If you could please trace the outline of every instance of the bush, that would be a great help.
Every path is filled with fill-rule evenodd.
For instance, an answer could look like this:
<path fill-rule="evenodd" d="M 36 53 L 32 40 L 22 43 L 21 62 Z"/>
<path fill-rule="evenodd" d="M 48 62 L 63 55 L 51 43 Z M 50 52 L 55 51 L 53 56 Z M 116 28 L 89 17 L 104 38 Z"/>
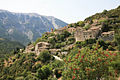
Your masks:
<path fill-rule="evenodd" d="M 86 42 L 87 44 L 91 44 L 96 43 L 96 39 L 90 39 L 86 40 Z"/>
<path fill-rule="evenodd" d="M 57 49 L 61 47 L 61 43 L 56 43 L 54 47 L 57 48 Z"/>
<path fill-rule="evenodd" d="M 43 63 L 50 60 L 51 58 L 51 56 L 48 50 L 44 50 L 46 51 L 41 52 L 38 57 L 37 59 L 43 62 Z"/>
<path fill-rule="evenodd" d="M 115 75 L 116 76 L 120 74 L 116 74 L 116 70 L 118 71 L 120 69 L 116 69 L 120 67 L 119 66 L 119 64 L 117 64 L 118 66 L 117 68 L 114 67 L 112 66 L 111 65 L 113 61 L 114 63 L 115 59 L 119 59 L 120 58 L 116 58 L 120 55 L 114 52 L 111 52 L 107 50 L 105 51 L 101 48 L 99 48 L 99 45 L 95 45 L 97 46 L 93 49 L 85 48 L 80 50 L 77 54 L 73 53 L 74 54 L 69 54 L 69 57 L 68 57 L 64 60 L 65 64 L 64 70 L 62 71 L 64 71 L 62 75 L 63 75 L 63 80 L 72 80 L 70 79 L 75 80 L 99 80 L 103 79 L 108 80 L 112 80 L 116 79 Z"/>
<path fill-rule="evenodd" d="M 73 25 L 71 24 L 67 25 L 70 27 L 73 27 Z"/>
<path fill-rule="evenodd" d="M 28 74 L 23 80 L 40 80 L 35 76 L 31 74 Z M 22 79 L 21 80 L 22 80 Z"/>
<path fill-rule="evenodd" d="M 87 45 L 87 41 L 80 41 L 76 42 L 76 47 L 80 47 L 78 48 L 85 47 Z"/>
<path fill-rule="evenodd" d="M 76 23 L 81 27 L 83 27 L 85 25 L 84 22 L 85 21 L 80 21 Z"/>
<path fill-rule="evenodd" d="M 43 65 L 45 66 L 42 66 L 41 70 L 42 70 L 44 74 L 44 78 L 50 77 L 49 76 L 51 73 L 52 72 L 49 66 L 47 65 Z"/>
<path fill-rule="evenodd" d="M 69 37 L 71 34 L 67 31 L 66 30 L 61 34 L 64 35 L 64 38 Z"/>
<path fill-rule="evenodd" d="M 71 44 L 75 42 L 75 38 L 71 37 L 70 39 L 69 37 L 67 44 Z"/>
<path fill-rule="evenodd" d="M 65 37 L 65 35 L 59 34 L 57 36 L 57 42 L 61 42 L 64 41 Z"/>
<path fill-rule="evenodd" d="M 118 50 L 120 50 L 120 30 L 119 28 L 116 32 L 115 36 L 115 40 L 118 46 Z"/>
<path fill-rule="evenodd" d="M 102 40 L 98 40 L 98 44 L 99 44 L 101 48 L 102 46 L 105 51 L 108 47 L 108 44 Z"/>
<path fill-rule="evenodd" d="M 37 71 L 37 76 L 40 78 L 38 79 L 44 80 L 42 79 L 47 79 L 52 72 L 48 65 L 44 65 L 44 67 L 43 65 L 41 69 L 40 67 Z"/>
<path fill-rule="evenodd" d="M 56 43 L 56 39 L 53 37 L 54 38 L 50 38 L 48 41 L 49 43 L 54 44 Z"/>
<path fill-rule="evenodd" d="M 83 27 L 83 28 L 87 30 L 91 27 L 90 24 L 88 24 Z"/>
<path fill-rule="evenodd" d="M 60 74 L 62 73 L 61 69 L 55 69 L 54 73 L 58 79 L 59 78 L 63 75 Z"/>
<path fill-rule="evenodd" d="M 114 51 L 114 49 L 110 44 L 108 47 L 109 50 Z"/>

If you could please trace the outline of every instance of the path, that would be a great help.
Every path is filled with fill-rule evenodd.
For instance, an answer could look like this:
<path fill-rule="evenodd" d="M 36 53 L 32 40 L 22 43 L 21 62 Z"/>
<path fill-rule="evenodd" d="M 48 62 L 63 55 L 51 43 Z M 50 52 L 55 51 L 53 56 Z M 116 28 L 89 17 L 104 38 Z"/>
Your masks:
<path fill-rule="evenodd" d="M 53 55 L 54 58 L 60 61 L 63 61 L 60 57 Z"/>

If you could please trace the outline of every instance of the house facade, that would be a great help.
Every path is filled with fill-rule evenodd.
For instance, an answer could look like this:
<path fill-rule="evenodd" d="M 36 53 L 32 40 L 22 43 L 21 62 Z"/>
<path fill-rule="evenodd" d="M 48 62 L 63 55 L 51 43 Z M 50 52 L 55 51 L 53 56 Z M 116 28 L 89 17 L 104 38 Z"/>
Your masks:
<path fill-rule="evenodd" d="M 33 44 L 30 44 L 30 45 L 26 47 L 24 53 L 34 53 L 35 51 L 34 50 L 35 48 Z"/>
<path fill-rule="evenodd" d="M 54 34 L 59 34 L 63 33 L 64 30 L 66 30 L 66 27 L 64 27 L 59 29 L 58 29 L 54 31 Z"/>
<path fill-rule="evenodd" d="M 101 26 L 96 26 L 98 27 L 94 26 L 96 27 L 91 27 L 90 29 L 86 30 L 82 28 L 77 28 L 75 34 L 76 41 L 84 41 L 88 39 L 93 39 L 97 38 L 98 35 L 101 31 Z"/>
<path fill-rule="evenodd" d="M 99 38 L 105 41 L 110 41 L 114 40 L 114 33 L 116 32 L 112 31 L 108 31 L 110 32 L 103 32 Z"/>
<path fill-rule="evenodd" d="M 39 54 L 39 53 L 45 50 L 48 50 L 50 46 L 50 44 L 46 42 L 40 42 L 36 44 L 35 48 L 35 52 L 38 56 Z"/>

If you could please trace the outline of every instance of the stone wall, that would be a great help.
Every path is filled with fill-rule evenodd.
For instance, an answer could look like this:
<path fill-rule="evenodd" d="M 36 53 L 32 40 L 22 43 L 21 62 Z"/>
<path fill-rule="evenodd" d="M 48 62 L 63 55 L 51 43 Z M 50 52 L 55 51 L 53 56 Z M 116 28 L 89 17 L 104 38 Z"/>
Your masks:
<path fill-rule="evenodd" d="M 110 41 L 114 40 L 114 31 L 110 31 L 108 32 L 103 32 L 99 38 L 105 41 Z"/>
<path fill-rule="evenodd" d="M 75 34 L 76 41 L 84 41 L 88 39 L 95 39 L 101 31 L 101 26 L 99 26 L 95 27 L 97 26 L 91 28 L 87 30 L 86 30 L 82 28 L 77 28 Z"/>
<path fill-rule="evenodd" d="M 50 45 L 49 43 L 45 42 L 40 42 L 36 44 L 35 48 L 35 52 L 38 56 L 39 54 L 39 53 L 45 50 L 49 49 Z"/>

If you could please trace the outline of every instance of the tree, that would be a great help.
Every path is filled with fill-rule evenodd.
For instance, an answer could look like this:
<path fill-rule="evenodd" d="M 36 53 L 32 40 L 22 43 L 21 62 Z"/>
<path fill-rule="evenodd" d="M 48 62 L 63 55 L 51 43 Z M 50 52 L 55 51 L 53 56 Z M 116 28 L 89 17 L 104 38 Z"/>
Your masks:
<path fill-rule="evenodd" d="M 65 80 L 99 80 L 103 79 L 108 80 L 114 80 L 116 79 L 115 75 L 116 76 L 120 74 L 115 74 L 119 71 L 120 62 L 115 64 L 112 62 L 114 62 L 116 58 L 117 60 L 120 59 L 118 56 L 119 56 L 119 53 L 112 52 L 107 50 L 106 51 L 99 47 L 101 46 L 97 45 L 99 44 L 95 45 L 93 49 L 87 48 L 81 49 L 80 48 L 78 53 L 74 52 L 70 53 L 64 60 L 65 66 L 64 64 L 64 69 L 62 73 L 62 79 Z M 115 67 L 112 67 L 111 64 L 112 63 Z M 77 51 L 76 49 L 75 51 Z M 116 71 L 117 69 L 117 72 Z"/>
<path fill-rule="evenodd" d="M 107 12 L 107 10 L 105 10 L 104 9 L 103 14 L 106 14 Z"/>
<path fill-rule="evenodd" d="M 85 25 L 84 22 L 85 21 L 80 21 L 76 23 L 81 27 L 83 27 Z"/>
<path fill-rule="evenodd" d="M 69 37 L 71 34 L 67 31 L 66 30 L 61 34 L 64 35 L 64 38 Z"/>
<path fill-rule="evenodd" d="M 117 29 L 116 32 L 115 36 L 115 40 L 118 45 L 118 50 L 120 50 L 120 29 Z"/>
<path fill-rule="evenodd" d="M 48 76 L 51 74 L 51 70 L 48 65 L 43 65 L 45 66 L 42 66 L 41 70 L 42 70 L 44 74 L 44 78 L 50 77 Z"/>
<path fill-rule="evenodd" d="M 83 27 L 83 28 L 87 30 L 91 27 L 90 24 L 88 24 Z"/>
<path fill-rule="evenodd" d="M 50 38 L 48 42 L 52 44 L 55 44 L 56 40 L 54 37 L 52 38 Z"/>
<path fill-rule="evenodd" d="M 61 43 L 56 43 L 55 46 L 55 48 L 60 48 L 61 47 Z"/>
<path fill-rule="evenodd" d="M 48 65 L 44 65 L 44 67 L 43 65 L 41 69 L 40 67 L 37 71 L 37 76 L 40 78 L 38 79 L 44 80 L 42 79 L 47 79 L 51 73 L 51 70 Z"/>
<path fill-rule="evenodd" d="M 44 50 L 46 51 L 41 52 L 38 57 L 38 60 L 41 60 L 43 63 L 50 60 L 51 58 L 51 56 L 48 50 Z"/>
<path fill-rule="evenodd" d="M 38 78 L 43 80 L 44 78 L 44 74 L 41 68 L 40 67 L 37 71 L 37 76 Z"/>

